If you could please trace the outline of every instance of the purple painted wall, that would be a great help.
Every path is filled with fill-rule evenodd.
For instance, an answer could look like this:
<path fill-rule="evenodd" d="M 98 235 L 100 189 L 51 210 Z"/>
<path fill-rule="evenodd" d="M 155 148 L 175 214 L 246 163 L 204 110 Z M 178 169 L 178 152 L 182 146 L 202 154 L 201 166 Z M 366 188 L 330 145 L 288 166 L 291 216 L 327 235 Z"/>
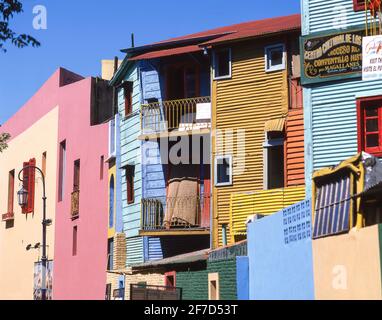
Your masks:
<path fill-rule="evenodd" d="M 108 124 L 90 126 L 90 113 L 92 82 L 91 77 L 62 87 L 59 93 L 59 135 L 58 145 L 66 139 L 66 171 L 64 175 L 64 187 L 63 200 L 60 202 L 57 195 L 55 242 L 55 263 L 53 297 L 60 300 L 85 300 L 89 299 L 100 300 L 104 299 L 105 293 L 107 254 L 107 225 L 108 221 L 107 194 L 107 165 L 103 163 L 104 178 L 100 178 L 101 156 L 107 158 L 108 148 Z M 80 159 L 80 195 L 79 218 L 74 221 L 71 217 L 71 193 L 73 192 L 74 162 Z M 76 225 L 77 229 L 77 254 L 73 256 L 73 229 Z M 59 158 L 58 154 L 57 175 L 59 175 Z"/>

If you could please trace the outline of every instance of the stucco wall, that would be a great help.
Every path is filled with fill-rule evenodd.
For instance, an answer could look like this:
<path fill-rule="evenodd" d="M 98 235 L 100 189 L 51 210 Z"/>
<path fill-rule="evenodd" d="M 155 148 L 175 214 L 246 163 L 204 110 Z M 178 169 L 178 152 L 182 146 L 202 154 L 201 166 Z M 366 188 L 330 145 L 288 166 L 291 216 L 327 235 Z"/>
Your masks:
<path fill-rule="evenodd" d="M 5 214 L 7 210 L 8 188 L 8 175 L 11 170 L 15 170 L 14 211 L 15 215 L 14 226 L 7 229 L 6 222 L 1 222 L 0 227 L 0 299 L 33 299 L 33 279 L 34 263 L 39 261 L 41 252 L 37 250 L 26 251 L 26 247 L 30 244 L 33 246 L 37 243 L 42 243 L 42 185 L 40 174 L 36 172 L 36 178 L 34 214 L 23 215 L 17 201 L 17 192 L 20 186 L 17 176 L 23 165 L 28 159 L 35 158 L 37 167 L 42 167 L 42 153 L 47 152 L 46 180 L 47 198 L 47 218 L 53 219 L 53 225 L 48 228 L 47 236 L 48 254 L 48 259 L 54 259 L 55 188 L 56 184 L 56 174 L 58 121 L 59 111 L 57 106 L 52 110 L 35 122 L 28 128 L 23 128 L 9 143 L 9 147 L 0 156 L 0 179 L 1 183 L 0 202 L 0 214 Z"/>
<path fill-rule="evenodd" d="M 66 139 L 66 166 L 63 201 L 57 202 L 57 215 L 55 235 L 56 239 L 55 281 L 53 293 L 55 299 L 72 299 L 81 300 L 86 299 L 103 300 L 105 295 L 107 255 L 108 194 L 107 164 L 103 164 L 104 178 L 100 179 L 100 160 L 102 155 L 107 159 L 108 149 L 108 124 L 90 126 L 90 103 L 92 79 L 89 78 L 63 87 L 60 92 L 59 136 L 56 144 Z M 70 215 L 71 195 L 73 189 L 74 163 L 79 158 L 81 162 L 80 181 L 79 219 L 72 220 Z M 77 255 L 73 256 L 72 252 L 73 244 L 73 226 L 78 227 Z"/>
<path fill-rule="evenodd" d="M 296 299 L 309 300 L 314 299 L 313 266 L 311 231 L 311 210 L 310 201 L 304 201 L 279 212 L 273 215 L 248 224 L 248 247 L 249 265 L 250 295 L 250 300 L 283 300 Z"/>
<path fill-rule="evenodd" d="M 382 299 L 381 276 L 380 239 L 381 226 L 376 225 L 357 231 L 353 230 L 348 234 L 321 239 L 313 241 L 314 278 L 316 299 Z"/>

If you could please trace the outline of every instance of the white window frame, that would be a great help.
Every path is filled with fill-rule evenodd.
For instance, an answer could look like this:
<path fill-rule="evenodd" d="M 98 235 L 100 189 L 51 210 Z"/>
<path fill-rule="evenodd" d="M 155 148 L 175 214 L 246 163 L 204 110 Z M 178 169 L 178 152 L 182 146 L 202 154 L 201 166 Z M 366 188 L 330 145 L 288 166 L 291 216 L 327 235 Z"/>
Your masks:
<path fill-rule="evenodd" d="M 217 155 L 219 156 L 215 156 L 215 165 L 214 163 L 215 171 L 215 186 L 217 187 L 232 186 L 233 184 L 233 156 L 231 155 Z M 218 179 L 218 161 L 224 159 L 228 159 L 229 163 L 229 173 L 230 181 L 228 182 L 223 183 L 219 183 L 217 179 Z"/>
<path fill-rule="evenodd" d="M 265 71 L 268 72 L 272 72 L 281 70 L 285 70 L 286 66 L 286 48 L 284 43 L 277 43 L 279 44 L 270 45 L 265 47 Z M 275 66 L 272 67 L 272 66 L 268 68 L 268 56 L 269 50 L 275 49 L 276 48 L 280 48 L 281 46 L 283 51 L 282 64 Z"/>
<path fill-rule="evenodd" d="M 281 146 L 285 144 L 285 139 L 280 138 L 278 139 L 268 139 L 268 136 L 266 132 L 265 137 L 265 141 L 263 144 L 264 153 L 263 162 L 263 186 L 264 190 L 269 190 L 268 175 L 268 152 L 269 148 L 277 146 Z"/>
<path fill-rule="evenodd" d="M 109 123 L 109 138 L 108 149 L 109 159 L 114 158 L 116 157 L 117 149 L 117 131 L 118 121 L 118 117 L 119 116 L 115 115 L 114 119 L 110 120 Z M 114 120 L 114 150 L 112 153 L 111 145 L 112 127 L 112 123 Z"/>
<path fill-rule="evenodd" d="M 223 49 L 219 49 L 214 51 L 213 54 L 212 59 L 213 57 L 213 79 L 215 80 L 219 80 L 228 79 L 232 78 L 232 49 L 230 48 L 225 48 Z M 225 51 L 228 50 L 229 54 L 229 74 L 224 76 L 216 76 L 216 71 L 217 67 L 216 62 L 216 53 L 224 51 Z"/>
<path fill-rule="evenodd" d="M 211 302 L 212 300 L 212 288 L 211 284 L 212 282 L 216 282 L 216 300 L 214 301 L 220 300 L 220 290 L 219 277 L 219 273 L 209 273 L 208 276 L 208 297 Z"/>

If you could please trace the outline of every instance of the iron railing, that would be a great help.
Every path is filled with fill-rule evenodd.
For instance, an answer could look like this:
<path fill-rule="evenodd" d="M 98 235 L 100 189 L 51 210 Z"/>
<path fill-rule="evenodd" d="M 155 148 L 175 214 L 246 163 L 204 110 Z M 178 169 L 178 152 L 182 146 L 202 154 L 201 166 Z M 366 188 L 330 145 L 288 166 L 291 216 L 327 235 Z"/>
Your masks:
<path fill-rule="evenodd" d="M 199 129 L 210 128 L 210 119 L 197 120 L 197 105 L 211 103 L 211 97 L 198 97 L 196 98 L 192 98 L 175 100 L 171 100 L 141 105 L 141 128 L 143 133 L 153 133 L 177 130 L 182 131 Z"/>
<path fill-rule="evenodd" d="M 80 191 L 78 190 L 73 192 L 72 191 L 71 198 L 71 217 L 73 218 L 77 218 L 79 215 L 79 201 Z"/>
<path fill-rule="evenodd" d="M 142 226 L 142 230 L 149 231 L 158 230 L 173 229 L 202 228 L 202 214 L 207 207 L 210 200 L 210 195 L 205 195 L 178 197 L 168 197 L 164 199 L 152 198 L 141 199 L 142 218 L 141 220 Z"/>
<path fill-rule="evenodd" d="M 182 288 L 164 286 L 144 285 L 138 284 L 130 284 L 130 300 L 149 300 L 153 301 L 170 300 L 182 300 Z"/>

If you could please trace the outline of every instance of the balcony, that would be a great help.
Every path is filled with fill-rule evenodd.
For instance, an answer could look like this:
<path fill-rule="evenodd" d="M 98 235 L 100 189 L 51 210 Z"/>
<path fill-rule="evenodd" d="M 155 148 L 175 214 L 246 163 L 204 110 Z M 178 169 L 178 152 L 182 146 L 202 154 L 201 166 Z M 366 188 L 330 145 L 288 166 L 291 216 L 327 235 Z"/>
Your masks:
<path fill-rule="evenodd" d="M 71 195 L 71 218 L 74 219 L 78 218 L 79 216 L 79 203 L 80 191 L 78 190 L 76 191 L 74 191 Z"/>
<path fill-rule="evenodd" d="M 231 235 L 230 243 L 235 243 L 235 236 L 246 236 L 246 222 L 249 217 L 255 215 L 267 216 L 276 213 L 281 210 L 305 199 L 305 186 L 298 186 L 296 187 L 290 187 L 277 189 L 256 191 L 252 193 L 237 193 L 231 194 L 230 205 L 230 216 L 229 216 Z"/>
<path fill-rule="evenodd" d="M 209 234 L 210 199 L 211 195 L 207 195 L 176 197 L 168 197 L 164 200 L 155 198 L 142 199 L 142 204 L 141 235 L 200 235 Z"/>
<path fill-rule="evenodd" d="M 196 97 L 198 98 L 193 98 L 150 103 L 151 104 L 141 105 L 141 125 L 142 135 L 141 139 L 145 139 L 153 135 L 164 133 L 164 135 L 187 135 L 195 133 L 203 134 L 208 133 L 211 127 L 211 97 Z"/>
<path fill-rule="evenodd" d="M 14 220 L 14 214 L 13 212 L 11 213 L 7 213 L 2 215 L 2 221 L 5 222 Z"/>
<path fill-rule="evenodd" d="M 182 299 L 182 289 L 180 288 L 162 286 L 146 285 L 134 284 L 130 284 L 130 300 L 144 300 L 159 301 L 164 300 L 168 301 L 173 300 L 173 301 Z"/>

